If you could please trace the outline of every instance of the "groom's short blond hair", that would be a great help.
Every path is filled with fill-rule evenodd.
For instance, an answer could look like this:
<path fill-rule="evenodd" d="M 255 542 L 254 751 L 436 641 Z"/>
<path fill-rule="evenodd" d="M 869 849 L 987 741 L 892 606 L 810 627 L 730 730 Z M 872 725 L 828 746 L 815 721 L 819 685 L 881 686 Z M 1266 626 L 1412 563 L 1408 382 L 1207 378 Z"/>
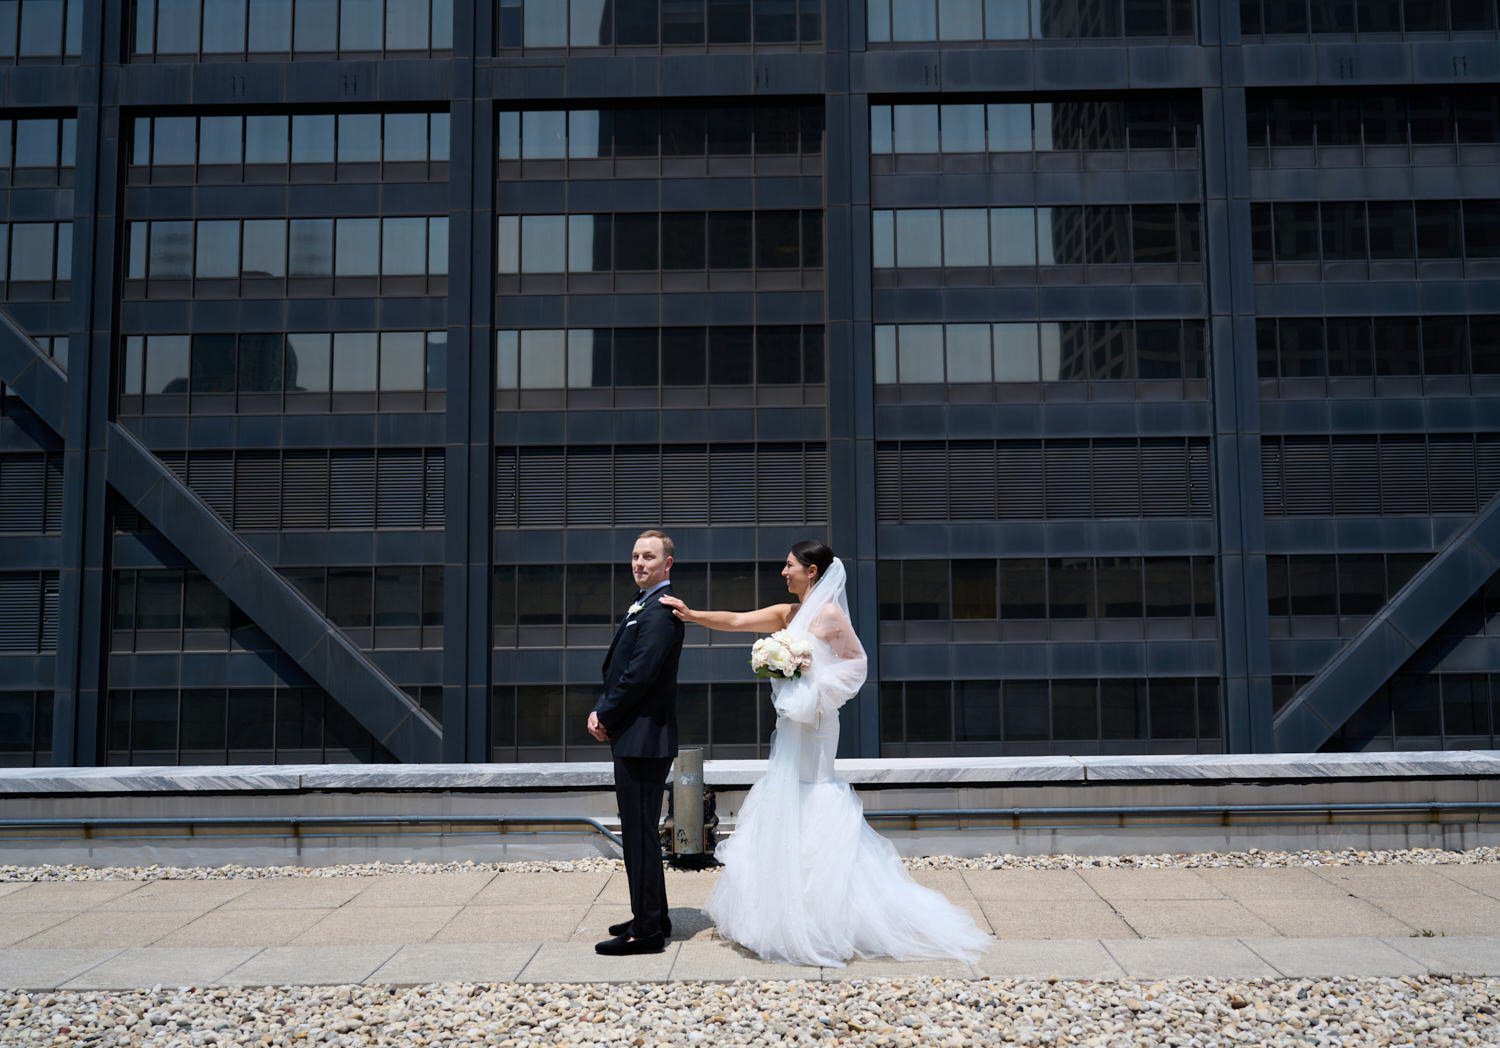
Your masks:
<path fill-rule="evenodd" d="M 654 538 L 660 540 L 662 544 L 664 557 L 675 557 L 675 546 L 670 536 L 660 530 L 650 529 L 639 534 L 636 541 L 647 538 Z"/>

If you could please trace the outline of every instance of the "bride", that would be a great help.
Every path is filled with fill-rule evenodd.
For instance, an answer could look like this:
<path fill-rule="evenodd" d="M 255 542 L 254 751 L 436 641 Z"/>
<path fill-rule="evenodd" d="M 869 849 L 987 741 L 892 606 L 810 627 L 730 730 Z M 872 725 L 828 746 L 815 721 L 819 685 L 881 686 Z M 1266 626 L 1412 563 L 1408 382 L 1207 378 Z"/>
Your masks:
<path fill-rule="evenodd" d="M 913 882 L 892 844 L 864 823 L 861 803 L 848 784 L 835 776 L 834 761 L 839 729 L 838 708 L 859 690 L 866 677 L 866 655 L 849 619 L 844 567 L 825 543 L 805 540 L 792 548 L 781 573 L 799 604 L 782 604 L 742 613 L 693 610 L 673 596 L 661 599 L 680 620 L 718 630 L 767 633 L 783 629 L 812 641 L 811 667 L 794 680 L 773 678 L 771 687 L 778 716 L 767 771 L 743 801 L 734 835 L 716 850 L 725 867 L 705 906 L 721 934 L 767 959 L 805 965 L 840 966 L 850 958 L 890 957 L 900 960 L 977 957 L 990 940 L 964 912 L 939 893 Z"/>

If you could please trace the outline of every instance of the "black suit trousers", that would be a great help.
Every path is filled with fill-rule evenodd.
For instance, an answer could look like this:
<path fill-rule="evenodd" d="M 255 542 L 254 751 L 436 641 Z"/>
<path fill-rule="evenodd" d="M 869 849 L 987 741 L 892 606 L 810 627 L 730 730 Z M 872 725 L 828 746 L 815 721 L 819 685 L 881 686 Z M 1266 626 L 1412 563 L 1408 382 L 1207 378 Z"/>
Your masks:
<path fill-rule="evenodd" d="M 672 758 L 643 758 L 615 757 L 614 776 L 624 856 L 632 913 L 632 934 L 638 938 L 662 933 L 667 910 L 666 890 L 658 832 L 663 798 Z"/>

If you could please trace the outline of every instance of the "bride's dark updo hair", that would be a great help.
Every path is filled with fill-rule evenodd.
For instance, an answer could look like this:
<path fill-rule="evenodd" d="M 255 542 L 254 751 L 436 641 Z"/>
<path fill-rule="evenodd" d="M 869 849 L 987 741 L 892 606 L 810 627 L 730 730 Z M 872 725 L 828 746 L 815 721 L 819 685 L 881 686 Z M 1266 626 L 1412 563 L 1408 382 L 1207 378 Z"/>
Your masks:
<path fill-rule="evenodd" d="M 821 579 L 827 572 L 834 558 L 834 551 L 826 544 L 817 540 L 805 540 L 794 545 L 789 552 L 804 568 L 817 567 L 817 579 Z"/>

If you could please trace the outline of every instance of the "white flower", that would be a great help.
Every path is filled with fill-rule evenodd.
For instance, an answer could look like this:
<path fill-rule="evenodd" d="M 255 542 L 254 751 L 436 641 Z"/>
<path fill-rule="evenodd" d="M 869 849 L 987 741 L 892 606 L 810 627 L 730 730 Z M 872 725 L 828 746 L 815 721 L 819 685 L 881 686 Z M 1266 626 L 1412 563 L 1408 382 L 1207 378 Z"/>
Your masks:
<path fill-rule="evenodd" d="M 642 602 L 635 602 L 630 605 L 627 612 L 627 615 L 634 615 L 638 613 L 643 609 L 644 605 Z"/>
<path fill-rule="evenodd" d="M 811 666 L 812 646 L 809 639 L 782 630 L 757 640 L 752 646 L 751 667 L 758 676 L 794 679 Z"/>

